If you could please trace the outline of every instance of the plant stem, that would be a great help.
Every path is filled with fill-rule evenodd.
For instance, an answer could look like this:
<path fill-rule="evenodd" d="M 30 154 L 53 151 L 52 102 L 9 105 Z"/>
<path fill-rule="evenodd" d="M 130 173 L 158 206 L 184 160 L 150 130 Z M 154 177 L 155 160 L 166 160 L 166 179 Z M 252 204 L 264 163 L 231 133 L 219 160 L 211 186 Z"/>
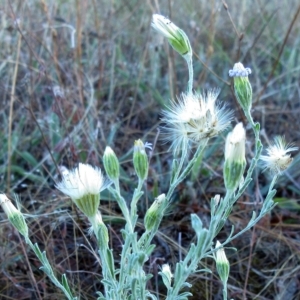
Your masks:
<path fill-rule="evenodd" d="M 193 68 L 192 53 L 189 53 L 183 56 L 185 59 L 187 63 L 188 67 L 189 74 L 188 89 L 188 93 L 192 93 L 193 87 Z"/>
<path fill-rule="evenodd" d="M 62 285 L 58 279 L 57 279 L 49 262 L 46 256 L 45 250 L 42 254 L 37 244 L 33 244 L 29 238 L 25 238 L 26 243 L 27 243 L 34 252 L 39 260 L 43 266 L 39 269 L 42 269 L 52 282 L 55 285 L 59 288 L 60 288 L 67 298 L 69 300 L 75 300 L 78 298 L 73 296 L 68 285 L 65 274 L 63 274 L 63 281 L 62 279 L 63 284 Z"/>
<path fill-rule="evenodd" d="M 227 296 L 227 282 L 226 282 L 224 283 L 223 284 L 223 300 L 227 300 L 228 299 Z"/>

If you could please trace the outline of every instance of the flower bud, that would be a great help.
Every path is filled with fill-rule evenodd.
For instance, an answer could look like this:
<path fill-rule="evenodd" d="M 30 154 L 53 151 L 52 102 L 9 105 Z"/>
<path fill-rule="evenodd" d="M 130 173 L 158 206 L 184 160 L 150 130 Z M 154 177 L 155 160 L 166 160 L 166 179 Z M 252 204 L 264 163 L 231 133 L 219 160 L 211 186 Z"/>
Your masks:
<path fill-rule="evenodd" d="M 171 286 L 171 282 L 173 277 L 173 275 L 171 271 L 170 266 L 167 264 L 163 264 L 162 267 L 162 272 L 161 270 L 160 274 L 162 277 L 162 279 L 166 287 L 169 288 Z"/>
<path fill-rule="evenodd" d="M 117 157 L 113 150 L 112 151 L 111 147 L 107 146 L 104 153 L 103 157 L 103 161 L 104 167 L 108 177 L 112 180 L 114 180 L 118 179 L 120 174 L 119 169 L 119 162 Z"/>
<path fill-rule="evenodd" d="M 212 201 L 214 206 L 218 206 L 218 205 L 220 201 L 220 196 L 218 193 L 217 196 L 216 194 L 214 198 L 212 198 Z"/>
<path fill-rule="evenodd" d="M 196 233 L 197 235 L 198 240 L 200 236 L 202 231 L 203 225 L 202 221 L 201 220 L 198 215 L 194 214 L 191 214 L 191 222 L 192 226 Z"/>
<path fill-rule="evenodd" d="M 184 56 L 188 55 L 192 55 L 192 51 L 190 43 L 188 38 L 184 31 L 182 30 L 173 23 L 170 20 L 163 16 L 158 14 L 154 14 L 152 20 L 151 26 L 157 31 L 165 37 L 167 38 L 170 44 L 176 52 L 177 51 L 180 55 Z"/>
<path fill-rule="evenodd" d="M 144 224 L 147 231 L 156 230 L 158 227 L 163 217 L 164 212 L 167 206 L 167 202 L 166 199 L 165 194 L 161 194 L 161 195 L 157 197 L 153 203 L 147 211 L 145 216 L 144 219 Z"/>
<path fill-rule="evenodd" d="M 103 250 L 108 248 L 109 237 L 108 230 L 102 219 L 101 213 L 98 211 L 96 215 L 88 219 L 91 222 L 92 226 L 91 230 L 93 231 L 97 238 L 99 248 L 101 249 L 99 250 Z"/>
<path fill-rule="evenodd" d="M 0 205 L 1 205 L 11 224 L 26 238 L 28 238 L 28 228 L 23 215 L 12 203 L 6 196 L 5 194 L 0 194 Z"/>
<path fill-rule="evenodd" d="M 140 139 L 136 141 L 135 141 L 134 145 L 133 162 L 136 173 L 140 180 L 144 180 L 147 178 L 148 174 L 148 165 L 149 167 L 148 158 L 145 150 L 145 146 L 141 140 Z"/>
<path fill-rule="evenodd" d="M 223 172 L 224 176 L 225 186 L 227 190 L 235 191 L 241 182 L 246 165 L 245 152 L 245 130 L 242 123 L 238 123 L 235 127 L 232 132 L 227 135 L 225 149 L 225 162 Z"/>
<path fill-rule="evenodd" d="M 229 71 L 229 76 L 235 78 L 233 78 L 234 82 L 234 89 L 236 97 L 239 103 L 245 112 L 250 112 L 250 111 L 252 104 L 252 88 L 248 78 L 248 75 L 252 73 L 250 68 L 244 68 L 243 64 L 239 62 L 234 65 L 233 69 Z"/>
<path fill-rule="evenodd" d="M 218 240 L 215 247 L 220 249 L 216 250 L 215 258 L 217 271 L 223 284 L 226 285 L 228 280 L 230 268 L 230 266 L 229 262 L 227 258 L 223 247 L 220 248 L 219 247 L 221 246 L 221 244 Z"/>

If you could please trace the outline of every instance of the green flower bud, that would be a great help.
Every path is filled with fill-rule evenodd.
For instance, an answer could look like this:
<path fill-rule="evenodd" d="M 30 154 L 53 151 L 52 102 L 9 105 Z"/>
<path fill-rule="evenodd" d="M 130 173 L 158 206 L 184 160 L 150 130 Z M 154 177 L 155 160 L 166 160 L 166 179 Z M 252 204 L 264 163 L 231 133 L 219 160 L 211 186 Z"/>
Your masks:
<path fill-rule="evenodd" d="M 246 165 L 245 152 L 245 130 L 242 123 L 238 123 L 235 127 L 232 132 L 229 133 L 226 139 L 225 152 L 225 162 L 223 171 L 225 186 L 227 190 L 235 191 L 239 185 L 243 177 Z"/>
<path fill-rule="evenodd" d="M 165 209 L 166 209 L 167 205 L 165 194 L 161 194 L 161 195 L 157 197 L 153 203 L 147 211 L 145 216 L 144 219 L 144 224 L 147 231 L 156 230 L 157 230 L 158 227 L 163 217 Z"/>
<path fill-rule="evenodd" d="M 199 215 L 193 214 L 191 214 L 191 222 L 192 226 L 195 231 L 197 235 L 198 240 L 199 238 L 200 237 L 203 226 L 203 224 L 201 220 L 198 216 Z"/>
<path fill-rule="evenodd" d="M 108 230 L 105 224 L 103 223 L 101 224 L 99 224 L 97 233 L 98 239 L 98 243 L 99 249 L 103 250 L 108 248 L 109 237 Z"/>
<path fill-rule="evenodd" d="M 219 247 L 221 246 L 221 244 L 218 240 L 215 247 L 220 249 L 216 250 L 215 258 L 217 271 L 223 284 L 226 285 L 228 280 L 230 270 L 230 266 L 229 262 L 227 258 L 223 247 L 220 248 Z"/>
<path fill-rule="evenodd" d="M 252 104 L 252 88 L 247 75 L 251 74 L 251 69 L 249 68 L 244 68 L 243 64 L 241 63 L 236 63 L 233 68 L 233 69 L 229 71 L 229 75 L 230 77 L 234 77 L 234 89 L 236 97 L 239 103 L 245 112 L 250 112 L 250 111 Z"/>
<path fill-rule="evenodd" d="M 176 52 L 177 51 L 180 55 L 184 56 L 188 55 L 192 55 L 192 51 L 190 43 L 188 38 L 184 31 L 182 30 L 173 23 L 168 19 L 163 16 L 158 14 L 154 14 L 152 20 L 151 26 L 157 31 L 165 37 L 167 38 L 170 44 Z"/>
<path fill-rule="evenodd" d="M 118 179 L 120 174 L 119 169 L 119 162 L 117 157 L 113 150 L 108 146 L 107 146 L 104 153 L 103 158 L 104 167 L 108 177 L 112 180 L 114 180 Z"/>
<path fill-rule="evenodd" d="M 145 146 L 141 140 L 140 139 L 136 141 L 135 141 L 134 145 L 133 162 L 136 173 L 140 180 L 144 180 L 147 178 L 148 174 L 148 166 L 149 168 L 148 158 L 145 150 Z"/>
<path fill-rule="evenodd" d="M 1 205 L 11 224 L 27 239 L 28 237 L 28 228 L 23 215 L 12 203 L 6 196 L 5 194 L 0 194 L 0 205 Z"/>
<path fill-rule="evenodd" d="M 171 280 L 172 282 L 173 275 L 171 271 L 170 266 L 167 264 L 163 264 L 162 267 L 162 271 L 158 273 L 162 276 L 162 279 L 166 287 L 169 289 L 171 285 Z"/>
<path fill-rule="evenodd" d="M 109 235 L 108 230 L 102 219 L 101 213 L 98 210 L 97 214 L 92 217 L 89 218 L 90 223 L 91 221 L 92 226 L 91 231 L 93 231 L 97 238 L 98 244 L 98 248 L 99 246 L 100 250 L 108 249 Z"/>

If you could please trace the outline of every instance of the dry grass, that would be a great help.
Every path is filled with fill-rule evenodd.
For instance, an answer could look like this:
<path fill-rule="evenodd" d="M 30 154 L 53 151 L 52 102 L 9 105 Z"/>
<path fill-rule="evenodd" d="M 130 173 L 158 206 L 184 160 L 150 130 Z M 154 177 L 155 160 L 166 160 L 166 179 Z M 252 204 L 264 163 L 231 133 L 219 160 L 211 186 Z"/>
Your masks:
<path fill-rule="evenodd" d="M 273 135 L 282 134 L 299 146 L 300 43 L 299 0 L 276 1 L 258 0 L 252 1 L 228 0 L 226 10 L 224 1 L 160 1 L 116 0 L 62 1 L 28 0 L 17 2 L 2 0 L 0 7 L 0 67 L 1 113 L 0 190 L 10 195 L 18 193 L 31 230 L 31 237 L 44 249 L 58 274 L 67 273 L 72 289 L 83 299 L 96 299 L 95 291 L 101 290 L 101 271 L 93 238 L 86 237 L 87 224 L 68 199 L 64 199 L 53 187 L 59 175 L 58 166 L 74 167 L 78 162 L 87 162 L 101 167 L 101 158 L 106 144 L 114 148 L 122 163 L 122 178 L 124 194 L 132 192 L 136 178 L 132 176 L 131 151 L 134 140 L 138 138 L 152 142 L 156 139 L 161 109 L 168 100 L 186 89 L 187 71 L 184 61 L 175 53 L 150 28 L 151 15 L 158 12 L 167 15 L 189 35 L 195 55 L 195 88 L 199 90 L 219 86 L 222 90 L 220 99 L 236 110 L 236 120 L 245 121 L 234 97 L 227 71 L 239 60 L 252 69 L 253 74 L 250 78 L 254 92 L 253 115 L 262 125 L 263 140 L 266 145 Z M 229 296 L 235 299 L 300 299 L 299 286 L 299 211 L 300 177 L 298 156 L 293 167 L 279 182 L 277 195 L 278 207 L 249 233 L 231 244 L 237 251 L 227 250 L 231 266 L 231 276 L 229 280 Z M 157 273 L 162 261 L 174 265 L 193 237 L 189 219 L 189 213 L 198 213 L 204 223 L 209 221 L 209 201 L 214 194 L 224 192 L 222 180 L 222 157 L 224 137 L 212 141 L 199 167 L 195 168 L 192 176 L 177 189 L 171 213 L 164 220 L 160 233 L 155 241 L 158 247 L 147 267 L 155 275 L 150 288 L 160 285 Z M 8 223 L 1 211 L 0 242 L 0 299 L 61 299 L 62 295 L 47 279 L 39 269 L 40 265 L 19 236 Z M 268 185 L 267 174 L 257 173 L 245 196 L 238 203 L 228 223 L 220 234 L 219 239 L 226 238 L 233 223 L 236 231 L 245 226 L 253 210 L 258 210 Z M 170 158 L 167 147 L 158 140 L 152 160 L 146 192 L 147 198 L 140 208 L 141 216 L 155 195 L 166 191 Z M 121 245 L 120 229 L 124 223 L 119 211 L 109 194 L 103 194 L 101 209 L 110 227 L 111 240 L 117 260 Z M 221 285 L 215 274 L 200 274 L 192 278 L 194 299 L 221 299 Z M 251 158 L 252 138 L 249 134 L 248 153 Z M 71 31 L 75 30 L 75 47 L 72 48 Z M 213 261 L 205 261 L 211 267 Z"/>

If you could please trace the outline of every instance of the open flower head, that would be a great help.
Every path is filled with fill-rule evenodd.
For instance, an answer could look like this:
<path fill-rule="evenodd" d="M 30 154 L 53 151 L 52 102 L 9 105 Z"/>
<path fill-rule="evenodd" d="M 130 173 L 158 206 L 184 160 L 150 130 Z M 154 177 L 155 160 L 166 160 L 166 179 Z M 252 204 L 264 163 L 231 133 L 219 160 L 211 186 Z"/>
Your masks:
<path fill-rule="evenodd" d="M 78 167 L 70 171 L 65 171 L 62 175 L 62 181 L 56 184 L 56 188 L 58 189 L 66 195 L 70 197 L 80 210 L 88 217 L 93 217 L 97 213 L 98 207 L 100 203 L 100 192 L 107 187 L 107 183 L 104 178 L 100 169 L 96 167 L 92 167 L 91 165 L 79 163 Z"/>
<path fill-rule="evenodd" d="M 274 139 L 274 144 L 273 144 L 267 148 L 267 155 L 263 155 L 259 158 L 263 161 L 263 166 L 265 170 L 268 169 L 273 173 L 278 175 L 288 168 L 291 163 L 293 159 L 289 153 L 298 150 L 298 147 L 293 147 L 293 145 L 289 144 L 287 144 L 284 138 L 280 136 L 276 136 Z"/>
<path fill-rule="evenodd" d="M 175 152 L 188 147 L 192 143 L 199 143 L 204 140 L 215 136 L 227 128 L 232 118 L 232 112 L 216 102 L 219 91 L 217 90 L 209 90 L 205 95 L 196 93 L 192 93 L 182 94 L 177 103 L 173 102 L 170 106 L 168 110 L 163 111 L 163 116 L 162 120 L 165 124 L 163 131 L 164 138 L 167 142 L 171 142 L 171 147 Z"/>
<path fill-rule="evenodd" d="M 251 108 L 252 104 L 252 88 L 248 78 L 248 76 L 252 73 L 250 68 L 245 68 L 242 63 L 239 62 L 234 65 L 233 69 L 229 70 L 229 77 L 233 77 L 234 83 L 234 89 L 236 97 L 239 103 L 245 112 L 249 112 Z"/>
<path fill-rule="evenodd" d="M 239 62 L 234 65 L 233 69 L 229 70 L 229 76 L 232 77 L 248 77 L 252 72 L 250 68 L 245 68 L 242 63 Z"/>

